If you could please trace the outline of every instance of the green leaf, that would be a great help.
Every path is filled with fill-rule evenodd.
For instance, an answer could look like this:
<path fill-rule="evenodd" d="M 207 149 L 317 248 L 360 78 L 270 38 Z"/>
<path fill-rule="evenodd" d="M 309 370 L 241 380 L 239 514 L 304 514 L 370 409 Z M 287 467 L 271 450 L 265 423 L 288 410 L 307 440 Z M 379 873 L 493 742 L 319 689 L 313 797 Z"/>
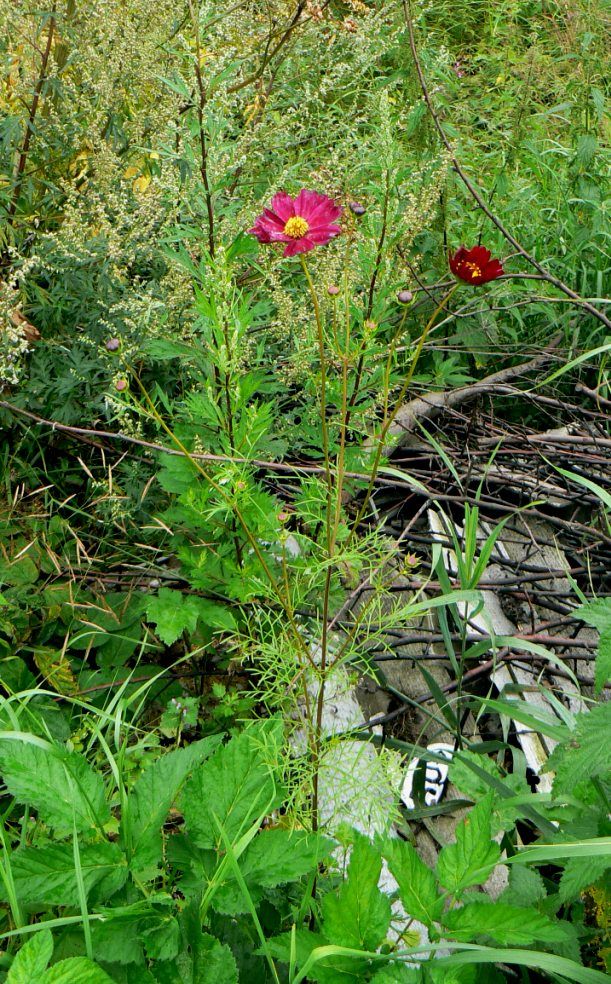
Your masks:
<path fill-rule="evenodd" d="M 199 615 L 198 603 L 196 598 L 183 595 L 180 591 L 167 588 L 161 588 L 157 596 L 150 598 L 147 604 L 146 611 L 148 618 L 156 627 L 156 633 L 165 645 L 171 645 L 186 631 L 190 633 L 195 631 Z"/>
<path fill-rule="evenodd" d="M 63 832 L 72 831 L 74 823 L 78 832 L 90 830 L 94 826 L 102 827 L 110 818 L 110 811 L 106 802 L 103 782 L 101 776 L 93 771 L 83 756 L 29 735 L 15 732 L 10 739 L 6 733 L 0 733 L 0 772 L 9 792 L 21 804 L 27 804 L 36 810 L 41 820 Z"/>
<path fill-rule="evenodd" d="M 17 954 L 12 964 L 7 977 L 7 984 L 40 984 L 42 978 L 53 952 L 53 940 L 51 932 L 43 929 L 31 937 L 23 946 Z"/>
<path fill-rule="evenodd" d="M 270 811 L 278 801 L 279 793 L 272 770 L 254 731 L 249 730 L 232 739 L 195 771 L 184 787 L 181 799 L 186 828 L 197 846 L 204 848 L 219 848 L 218 823 L 223 827 L 228 838 L 233 842 L 244 831 L 251 822 L 263 813 Z"/>
<path fill-rule="evenodd" d="M 162 840 L 161 829 L 167 817 L 168 812 L 178 795 L 182 785 L 189 774 L 212 753 L 222 740 L 222 735 L 214 735 L 193 743 L 187 747 L 167 753 L 146 768 L 136 781 L 129 797 L 127 818 L 122 820 L 121 831 L 124 844 L 130 837 L 132 853 L 132 867 L 137 871 L 156 867 L 162 859 Z"/>
<path fill-rule="evenodd" d="M 595 685 L 597 695 L 601 692 L 604 686 L 611 678 L 611 598 L 601 598 L 585 604 L 576 609 L 574 614 L 584 621 L 598 629 L 600 635 L 599 650 L 595 666 Z"/>
<path fill-rule="evenodd" d="M 166 961 L 174 960 L 180 950 L 181 934 L 179 923 L 175 917 L 169 914 L 157 914 L 150 926 L 143 928 L 140 934 L 147 956 L 152 959 Z"/>
<path fill-rule="evenodd" d="M 202 934 L 200 943 L 194 955 L 193 966 L 193 984 L 237 984 L 238 979 L 237 966 L 230 948 L 213 937 L 207 934 Z"/>
<path fill-rule="evenodd" d="M 587 623 L 598 629 L 600 633 L 611 629 L 611 598 L 605 597 L 591 601 L 576 608 L 573 614 Z"/>
<path fill-rule="evenodd" d="M 556 772 L 553 789 L 555 795 L 571 791 L 577 781 L 582 781 L 588 778 L 607 776 L 611 770 L 611 747 L 608 736 L 611 732 L 611 703 L 605 703 L 592 707 L 590 711 L 576 715 L 574 729 L 563 743 L 555 748 L 546 764 L 546 771 Z"/>
<path fill-rule="evenodd" d="M 181 918 L 184 935 L 191 954 L 192 962 L 192 974 L 190 978 L 190 984 L 235 984 L 238 979 L 236 963 L 230 948 L 209 934 L 202 932 L 199 905 L 197 901 L 192 901 L 184 910 Z"/>
<path fill-rule="evenodd" d="M 490 948 L 481 946 L 453 953 L 450 957 L 438 959 L 435 967 L 441 971 L 448 967 L 473 963 L 489 964 L 500 963 L 534 968 L 538 972 L 547 971 L 575 984 L 608 984 L 608 975 L 600 971 L 582 967 L 572 960 L 546 952 L 516 949 Z M 485 976 L 482 981 L 488 981 Z"/>
<path fill-rule="evenodd" d="M 112 978 L 92 961 L 85 957 L 74 957 L 59 962 L 48 969 L 43 978 L 39 980 L 38 984 L 113 984 Z"/>
<path fill-rule="evenodd" d="M 79 900 L 75 871 L 73 846 L 69 844 L 48 844 L 43 846 L 18 848 L 11 856 L 11 869 L 17 897 L 22 904 L 35 906 L 37 911 L 47 905 L 78 906 Z M 106 842 L 94 844 L 80 844 L 80 861 L 86 896 L 97 885 L 96 897 L 103 902 L 121 888 L 127 877 L 127 862 L 118 845 Z M 0 889 L 0 898 L 6 900 L 3 885 Z"/>
<path fill-rule="evenodd" d="M 371 980 L 371 984 L 422 984 L 423 978 L 421 970 L 411 968 L 394 963 L 378 972 Z"/>
<path fill-rule="evenodd" d="M 500 850 L 498 844 L 491 839 L 491 821 L 493 797 L 491 793 L 484 797 L 457 828 L 455 843 L 443 847 L 438 857 L 437 874 L 442 885 L 455 895 L 468 887 L 481 884 L 485 881 L 500 858 Z"/>
<path fill-rule="evenodd" d="M 363 835 L 357 834 L 351 854 L 346 881 L 342 885 L 337 894 L 327 894 L 323 899 L 323 933 L 329 941 L 336 945 L 365 950 L 375 951 L 384 939 L 390 923 L 391 911 L 389 898 L 379 890 L 378 885 L 382 863 L 380 853 Z"/>
<path fill-rule="evenodd" d="M 571 858 L 567 863 L 561 878 L 559 888 L 559 897 L 562 902 L 575 901 L 584 890 L 598 881 L 611 866 L 611 858 L 602 856 L 595 856 L 587 858 Z"/>
<path fill-rule="evenodd" d="M 611 678 L 611 629 L 607 629 L 601 633 L 599 641 L 599 649 L 595 663 L 595 689 L 597 694 L 601 693 L 605 685 Z"/>
<path fill-rule="evenodd" d="M 506 904 L 523 907 L 536 906 L 546 898 L 547 894 L 544 881 L 539 872 L 522 865 L 512 865 L 509 870 L 507 887 L 500 897 L 500 901 Z"/>
<path fill-rule="evenodd" d="M 564 941 L 566 937 L 563 927 L 554 922 L 547 916 L 540 913 L 536 910 L 504 904 L 500 902 L 493 903 L 476 901 L 459 908 L 447 911 L 442 921 L 446 929 L 444 935 L 461 942 L 469 942 L 484 936 L 504 945 L 529 945 L 536 941 L 551 943 Z"/>
<path fill-rule="evenodd" d="M 384 851 L 390 870 L 398 884 L 400 895 L 408 915 L 430 927 L 440 919 L 444 906 L 444 902 L 438 891 L 436 878 L 431 870 L 424 864 L 411 844 L 397 839 L 389 842 Z"/>
<path fill-rule="evenodd" d="M 327 856 L 334 842 L 303 831 L 291 831 L 279 829 L 269 829 L 258 834 L 248 846 L 240 858 L 240 869 L 254 903 L 259 903 L 265 890 L 297 880 L 314 869 L 323 856 Z M 235 878 L 229 878 L 216 892 L 212 904 L 217 911 L 230 916 L 248 912 L 248 904 Z"/>

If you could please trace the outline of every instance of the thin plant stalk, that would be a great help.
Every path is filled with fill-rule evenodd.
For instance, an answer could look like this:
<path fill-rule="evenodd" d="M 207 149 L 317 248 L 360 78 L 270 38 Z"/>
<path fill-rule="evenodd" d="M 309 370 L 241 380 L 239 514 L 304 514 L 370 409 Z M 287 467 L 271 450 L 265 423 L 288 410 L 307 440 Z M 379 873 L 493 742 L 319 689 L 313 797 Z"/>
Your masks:
<path fill-rule="evenodd" d="M 387 415 L 382 427 L 378 441 L 376 452 L 368 486 L 365 496 L 354 523 L 353 532 L 357 529 L 367 509 L 375 483 L 385 445 L 385 438 L 396 416 L 400 409 L 413 377 L 426 339 L 439 313 L 445 306 L 459 286 L 457 281 L 438 304 L 421 335 L 405 379 L 391 413 Z"/>

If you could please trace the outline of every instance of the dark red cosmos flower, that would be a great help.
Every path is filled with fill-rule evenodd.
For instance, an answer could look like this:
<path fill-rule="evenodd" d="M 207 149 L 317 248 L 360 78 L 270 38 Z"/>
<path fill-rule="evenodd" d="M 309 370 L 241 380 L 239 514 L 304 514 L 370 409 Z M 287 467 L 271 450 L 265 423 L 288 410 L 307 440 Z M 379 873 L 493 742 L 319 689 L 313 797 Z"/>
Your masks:
<path fill-rule="evenodd" d="M 262 243 L 282 242 L 287 244 L 284 251 L 284 256 L 291 256 L 309 251 L 319 245 L 324 245 L 341 232 L 340 227 L 333 223 L 342 215 L 342 208 L 334 203 L 330 198 L 317 192 L 302 189 L 294 199 L 285 192 L 279 192 L 273 197 L 270 208 L 266 208 L 249 231 Z"/>
<path fill-rule="evenodd" d="M 449 262 L 451 270 L 454 275 L 467 283 L 476 285 L 485 284 L 503 275 L 503 267 L 498 259 L 492 259 L 490 251 L 479 244 L 469 249 L 461 246 L 454 255 L 449 257 Z"/>

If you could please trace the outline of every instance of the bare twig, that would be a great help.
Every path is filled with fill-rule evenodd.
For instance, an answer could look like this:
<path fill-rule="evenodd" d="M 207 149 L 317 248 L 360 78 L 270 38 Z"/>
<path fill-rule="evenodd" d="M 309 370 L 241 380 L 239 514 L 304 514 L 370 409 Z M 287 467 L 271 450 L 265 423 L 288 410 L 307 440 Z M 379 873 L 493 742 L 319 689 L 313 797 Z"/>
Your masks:
<path fill-rule="evenodd" d="M 403 0 L 403 8 L 408 31 L 410 47 L 423 96 L 432 120 L 442 142 L 447 150 L 454 170 L 480 208 L 499 230 L 506 240 L 513 246 L 517 253 L 539 272 L 543 279 L 554 286 L 577 303 L 611 330 L 611 320 L 601 311 L 552 274 L 527 251 L 504 225 L 495 213 L 493 213 L 458 161 L 451 143 L 446 135 L 432 100 L 423 72 L 416 45 L 414 29 L 409 0 Z"/>

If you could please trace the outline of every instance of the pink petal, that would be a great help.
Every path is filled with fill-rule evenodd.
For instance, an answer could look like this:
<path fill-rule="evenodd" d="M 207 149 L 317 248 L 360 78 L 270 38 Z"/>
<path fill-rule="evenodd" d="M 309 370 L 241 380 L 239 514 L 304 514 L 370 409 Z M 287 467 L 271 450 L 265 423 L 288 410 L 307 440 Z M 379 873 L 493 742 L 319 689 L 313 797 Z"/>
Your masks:
<path fill-rule="evenodd" d="M 336 226 L 326 226 L 319 229 L 310 229 L 307 234 L 307 238 L 317 245 L 324 245 L 337 235 L 339 235 L 341 230 Z"/>
<path fill-rule="evenodd" d="M 271 205 L 273 212 L 275 212 L 279 219 L 286 223 L 287 220 L 295 215 L 295 211 L 293 199 L 285 192 L 282 191 L 275 194 L 272 199 Z"/>
<path fill-rule="evenodd" d="M 278 215 L 266 207 L 261 218 L 267 221 L 269 225 L 279 229 L 284 229 L 285 221 L 281 219 Z"/>
<path fill-rule="evenodd" d="M 294 239 L 288 243 L 284 251 L 284 256 L 293 256 L 297 254 L 307 252 L 314 248 L 316 244 L 309 239 L 308 235 L 296 240 Z"/>

